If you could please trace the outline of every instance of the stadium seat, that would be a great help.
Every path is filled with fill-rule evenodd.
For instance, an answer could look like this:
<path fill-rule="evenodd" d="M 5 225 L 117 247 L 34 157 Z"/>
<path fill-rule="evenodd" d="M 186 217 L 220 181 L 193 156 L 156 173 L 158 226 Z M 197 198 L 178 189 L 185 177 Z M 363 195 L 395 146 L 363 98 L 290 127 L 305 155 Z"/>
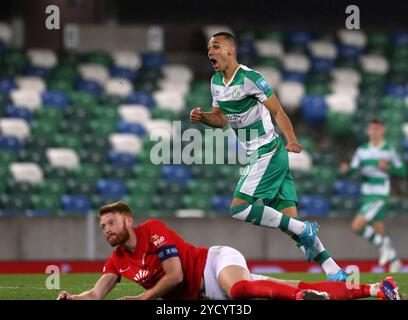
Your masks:
<path fill-rule="evenodd" d="M 211 197 L 207 195 L 184 195 L 182 199 L 182 204 L 184 208 L 191 209 L 197 209 L 207 211 L 211 210 Z"/>
<path fill-rule="evenodd" d="M 151 117 L 150 110 L 146 107 L 142 105 L 130 105 L 127 104 L 119 106 L 119 114 L 122 120 L 127 122 L 143 124 L 145 121 L 149 121 Z"/>
<path fill-rule="evenodd" d="M 30 135 L 30 127 L 28 123 L 24 119 L 18 118 L 0 118 L 0 131 L 2 135 L 7 136 L 13 136 L 17 138 L 21 141 L 23 141 L 29 137 Z"/>
<path fill-rule="evenodd" d="M 154 69 L 161 69 L 167 62 L 165 57 L 163 53 L 156 52 L 158 53 L 150 52 L 146 52 L 141 55 L 142 60 L 142 65 L 147 68 Z"/>
<path fill-rule="evenodd" d="M 229 214 L 230 207 L 232 199 L 232 197 L 231 195 L 225 196 L 214 195 L 211 199 L 212 208 L 215 213 L 224 214 Z"/>
<path fill-rule="evenodd" d="M 57 56 L 52 50 L 46 49 L 31 49 L 27 51 L 27 56 L 29 60 L 32 65 L 49 69 L 54 67 L 58 64 Z"/>
<path fill-rule="evenodd" d="M 142 150 L 143 148 L 143 144 L 141 139 L 134 134 L 126 133 L 114 133 L 109 136 L 109 140 L 114 151 L 127 152 L 131 154 L 135 155 L 139 154 Z"/>
<path fill-rule="evenodd" d="M 336 181 L 335 181 L 333 186 L 334 188 L 334 192 L 336 195 L 348 197 L 356 197 L 359 195 L 360 191 L 360 186 L 358 182 L 350 180 L 338 180 Z"/>
<path fill-rule="evenodd" d="M 285 107 L 288 111 L 293 111 L 299 108 L 300 104 L 302 98 L 305 93 L 305 87 L 301 83 L 294 81 L 284 81 L 280 83 L 277 89 L 279 96 L 280 101 Z"/>
<path fill-rule="evenodd" d="M 337 56 L 337 47 L 332 43 L 327 41 L 321 40 L 314 40 L 308 43 L 308 47 L 312 56 L 315 58 L 318 58 L 332 60 L 336 58 Z"/>
<path fill-rule="evenodd" d="M 15 181 L 22 182 L 29 182 L 35 184 L 41 183 L 43 180 L 43 174 L 42 170 L 38 164 L 34 163 L 20 163 L 14 162 L 10 164 L 10 171 Z"/>
<path fill-rule="evenodd" d="M 31 121 L 33 117 L 33 112 L 29 109 L 12 105 L 8 105 L 5 110 L 5 115 L 10 118 L 19 118 L 23 119 L 28 122 L 32 122 Z"/>
<path fill-rule="evenodd" d="M 38 210 L 43 210 L 48 212 L 51 214 L 57 214 L 60 208 L 59 197 L 60 199 L 59 195 L 51 194 L 46 194 L 40 195 L 36 194 L 32 194 L 30 199 L 33 209 Z"/>
<path fill-rule="evenodd" d="M 110 163 L 116 166 L 131 168 L 137 163 L 137 159 L 135 155 L 130 153 L 121 151 L 109 150 L 108 152 L 108 156 L 107 158 Z"/>
<path fill-rule="evenodd" d="M 110 78 L 105 82 L 104 87 L 106 94 L 114 96 L 124 97 L 128 97 L 133 91 L 133 87 L 132 83 L 128 80 L 123 78 Z"/>
<path fill-rule="evenodd" d="M 136 69 L 140 68 L 141 64 L 141 59 L 140 55 L 133 51 L 117 50 L 112 53 L 112 57 L 113 61 L 114 64 L 119 67 L 132 69 Z"/>
<path fill-rule="evenodd" d="M 67 188 L 65 182 L 65 180 L 61 178 L 48 178 L 44 180 L 38 185 L 39 193 L 45 196 L 52 195 L 61 195 L 65 193 Z"/>
<path fill-rule="evenodd" d="M 130 94 L 127 98 L 127 102 L 131 104 L 138 104 L 146 106 L 149 108 L 151 108 L 153 107 L 155 103 L 152 95 L 151 94 L 151 93 L 143 91 L 134 91 L 134 92 Z"/>
<path fill-rule="evenodd" d="M 277 41 L 265 39 L 260 39 L 262 40 L 256 40 L 254 43 L 255 48 L 258 56 L 261 57 L 273 57 L 282 58 L 284 53 L 284 49 L 281 43 Z"/>
<path fill-rule="evenodd" d="M 32 76 L 39 77 L 45 79 L 49 78 L 49 77 L 51 73 L 51 69 L 43 67 L 33 65 L 29 64 L 30 65 L 26 65 L 24 68 L 23 74 L 28 76 Z"/>
<path fill-rule="evenodd" d="M 38 91 L 30 89 L 16 89 L 11 91 L 10 97 L 12 101 L 13 104 L 19 106 L 27 108 L 31 110 L 34 110 L 40 108 L 42 101 L 41 95 Z"/>
<path fill-rule="evenodd" d="M 300 54 L 294 53 L 296 54 L 289 53 L 284 56 L 283 61 L 283 66 L 286 70 L 291 71 L 303 73 L 307 73 L 310 68 L 310 62 L 307 56 Z"/>
<path fill-rule="evenodd" d="M 12 136 L 0 135 L 0 150 L 7 149 L 16 151 L 20 149 L 22 145 L 21 141 L 17 138 L 18 137 Z"/>
<path fill-rule="evenodd" d="M 191 174 L 189 169 L 187 166 L 183 165 L 163 165 L 161 168 L 162 177 L 166 180 L 169 181 L 184 183 L 186 184 L 191 178 Z"/>
<path fill-rule="evenodd" d="M 51 166 L 58 167 L 62 167 L 68 169 L 73 169 L 78 166 L 79 166 L 80 162 L 80 159 L 76 151 L 72 149 L 66 148 L 49 148 L 46 150 L 46 154 L 48 161 L 51 165 Z"/>
<path fill-rule="evenodd" d="M 80 91 L 88 92 L 94 95 L 98 95 L 102 93 L 103 89 L 103 87 L 96 81 L 92 80 L 78 79 L 76 82 L 75 87 Z"/>
<path fill-rule="evenodd" d="M 136 72 L 134 68 L 121 67 L 117 66 L 112 66 L 110 70 L 110 74 L 112 78 L 118 78 L 125 79 L 129 81 L 134 81 L 136 78 Z"/>
<path fill-rule="evenodd" d="M 19 89 L 24 90 L 33 90 L 39 92 L 40 94 L 47 90 L 47 86 L 45 82 L 42 78 L 38 77 L 28 76 L 19 76 L 17 77 L 16 78 L 16 84 Z"/>
<path fill-rule="evenodd" d="M 124 197 L 123 196 L 127 194 L 127 190 L 126 186 L 124 182 L 118 179 L 99 179 L 96 183 L 99 196 L 100 195 L 106 197 L 116 198 L 120 199 Z"/>
<path fill-rule="evenodd" d="M 326 117 L 327 105 L 323 97 L 318 95 L 304 95 L 301 101 L 301 108 L 303 117 L 307 123 L 314 124 L 320 124 L 324 122 Z"/>
<path fill-rule="evenodd" d="M 304 196 L 300 197 L 299 202 L 299 212 L 300 216 L 304 217 L 305 216 L 324 216 L 328 215 L 330 208 L 330 204 L 329 200 L 325 197 L 324 196 L 312 195 L 307 195 L 309 196 Z"/>
<path fill-rule="evenodd" d="M 127 180 L 126 186 L 129 194 L 134 196 L 136 197 L 143 196 L 147 196 L 147 197 L 152 195 L 155 194 L 157 188 L 156 185 L 157 180 L 153 180 L 153 181 L 146 177 L 147 178 L 143 177 L 139 179 L 135 179 Z"/>
<path fill-rule="evenodd" d="M 118 121 L 117 124 L 117 131 L 120 133 L 129 133 L 134 134 L 140 137 L 143 137 L 146 133 L 146 132 L 143 125 L 140 123 L 129 122 L 123 121 Z"/>
<path fill-rule="evenodd" d="M 85 214 L 89 212 L 91 208 L 91 203 L 89 198 L 83 195 L 63 195 L 61 198 L 61 206 L 65 213 L 70 214 Z"/>
<path fill-rule="evenodd" d="M 79 73 L 83 79 L 96 81 L 98 83 L 103 86 L 105 83 L 109 78 L 109 73 L 108 69 L 104 66 L 99 64 L 92 64 L 86 63 L 88 64 L 80 64 L 78 67 Z"/>
<path fill-rule="evenodd" d="M 0 80 L 0 92 L 3 92 L 8 93 L 12 91 L 12 90 L 16 88 L 16 85 L 14 80 L 10 78 L 5 77 L 1 77 Z"/>

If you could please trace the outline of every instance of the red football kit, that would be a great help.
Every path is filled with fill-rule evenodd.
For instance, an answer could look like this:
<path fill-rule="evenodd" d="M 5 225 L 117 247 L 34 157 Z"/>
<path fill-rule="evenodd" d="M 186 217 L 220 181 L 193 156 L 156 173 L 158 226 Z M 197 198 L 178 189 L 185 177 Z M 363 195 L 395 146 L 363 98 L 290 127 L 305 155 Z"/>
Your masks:
<path fill-rule="evenodd" d="M 108 259 L 103 269 L 103 274 L 113 273 L 119 276 L 123 276 L 147 289 L 152 287 L 163 277 L 164 273 L 161 262 L 172 257 L 180 257 L 184 277 L 183 282 L 175 288 L 162 297 L 165 299 L 199 299 L 201 282 L 207 258 L 208 248 L 196 247 L 184 241 L 177 233 L 170 229 L 162 222 L 158 220 L 152 219 L 134 228 L 137 241 L 135 251 L 132 253 L 125 250 L 122 246 L 118 246 Z"/>

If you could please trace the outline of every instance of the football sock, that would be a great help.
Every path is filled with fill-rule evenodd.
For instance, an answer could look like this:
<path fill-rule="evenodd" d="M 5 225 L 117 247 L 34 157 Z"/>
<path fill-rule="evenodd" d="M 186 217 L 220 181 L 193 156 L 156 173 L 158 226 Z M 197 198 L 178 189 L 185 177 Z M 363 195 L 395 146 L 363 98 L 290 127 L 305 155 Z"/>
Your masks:
<path fill-rule="evenodd" d="M 388 237 L 384 236 L 383 236 L 377 233 L 374 228 L 370 225 L 366 225 L 363 229 L 358 232 L 358 234 L 372 243 L 378 247 L 382 245 L 386 239 Z"/>
<path fill-rule="evenodd" d="M 300 280 L 298 288 L 303 290 L 310 289 L 318 291 L 326 292 L 330 295 L 330 300 L 339 300 L 356 299 L 369 297 L 376 296 L 375 290 L 371 290 L 371 285 L 363 284 L 359 284 L 359 286 L 351 287 L 353 285 L 349 283 L 339 282 L 325 282 L 309 283 L 301 281 Z M 349 285 L 351 288 L 348 288 Z"/>
<path fill-rule="evenodd" d="M 233 285 L 230 291 L 230 297 L 233 299 L 248 299 L 253 298 L 276 299 L 281 300 L 285 299 L 294 300 L 296 296 L 300 289 L 285 284 L 272 281 L 268 280 L 260 280 L 252 281 L 245 280 L 237 282 Z"/>
<path fill-rule="evenodd" d="M 287 230 L 291 231 L 293 234 L 297 235 L 301 234 L 304 229 L 306 225 L 301 221 L 291 218 L 270 207 L 262 205 L 255 205 L 245 204 L 232 207 L 230 210 L 232 217 L 243 221 L 250 222 L 257 225 L 274 228 L 278 228 L 284 231 Z"/>
<path fill-rule="evenodd" d="M 341 269 L 334 260 L 331 256 L 329 252 L 326 250 L 318 236 L 316 236 L 315 241 L 315 255 L 313 261 L 314 261 L 319 264 L 326 274 L 335 274 Z M 298 237 L 289 231 L 285 231 L 285 233 L 289 235 L 297 244 L 298 242 Z M 298 246 L 303 253 L 305 253 L 304 247 L 302 246 Z"/>

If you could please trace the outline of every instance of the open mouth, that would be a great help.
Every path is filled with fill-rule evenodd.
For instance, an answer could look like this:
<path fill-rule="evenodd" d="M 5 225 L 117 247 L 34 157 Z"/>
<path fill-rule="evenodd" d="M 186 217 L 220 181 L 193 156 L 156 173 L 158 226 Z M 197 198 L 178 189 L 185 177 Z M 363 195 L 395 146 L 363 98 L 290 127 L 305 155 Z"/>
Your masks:
<path fill-rule="evenodd" d="M 217 60 L 212 58 L 211 60 L 210 58 L 210 62 L 212 63 L 213 68 L 217 68 L 218 67 L 218 63 Z"/>

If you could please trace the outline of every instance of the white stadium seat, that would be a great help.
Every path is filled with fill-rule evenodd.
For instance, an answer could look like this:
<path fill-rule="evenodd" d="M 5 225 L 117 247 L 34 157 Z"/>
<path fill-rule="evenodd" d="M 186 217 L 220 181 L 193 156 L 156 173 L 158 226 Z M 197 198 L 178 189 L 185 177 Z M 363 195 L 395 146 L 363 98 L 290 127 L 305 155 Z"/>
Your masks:
<path fill-rule="evenodd" d="M 408 138 L 408 123 L 404 123 L 402 126 L 402 130 L 404 134 L 405 138 Z"/>
<path fill-rule="evenodd" d="M 342 83 L 336 82 L 332 82 L 330 85 L 331 92 L 335 94 L 345 94 L 350 96 L 354 98 L 355 99 L 358 97 L 359 93 L 359 87 L 355 85 L 351 84 Z"/>
<path fill-rule="evenodd" d="M 41 93 L 36 90 L 30 89 L 14 89 L 16 90 L 12 90 L 10 95 L 12 103 L 17 106 L 25 107 L 26 108 L 32 110 L 38 109 L 41 105 L 42 101 Z"/>
<path fill-rule="evenodd" d="M 353 114 L 357 109 L 357 103 L 355 97 L 349 94 L 345 94 L 338 93 L 334 94 L 326 95 L 325 100 L 326 102 L 330 111 L 336 112 L 340 112 Z"/>
<path fill-rule="evenodd" d="M 121 117 L 122 120 L 129 122 L 131 122 L 143 124 L 151 119 L 151 115 L 150 110 L 146 107 L 142 105 L 120 105 L 119 108 L 119 113 Z"/>
<path fill-rule="evenodd" d="M 150 136 L 150 138 L 156 138 L 154 139 L 161 137 L 165 139 L 171 139 L 171 138 L 173 134 L 173 129 L 172 122 L 168 120 L 160 119 L 153 119 L 145 123 L 145 128 L 148 133 Z"/>
<path fill-rule="evenodd" d="M 337 68 L 333 70 L 332 70 L 331 74 L 335 82 L 342 83 L 349 85 L 354 84 L 352 85 L 357 85 L 361 82 L 361 77 L 359 73 L 355 70 L 350 68 Z"/>
<path fill-rule="evenodd" d="M 163 67 L 162 71 L 165 78 L 170 80 L 173 81 L 180 82 L 184 82 L 188 83 L 192 81 L 193 77 L 193 71 L 188 67 L 184 65 L 180 64 L 170 64 Z"/>
<path fill-rule="evenodd" d="M 39 92 L 40 94 L 45 91 L 46 91 L 47 87 L 47 86 L 45 82 L 42 78 L 34 76 L 20 76 L 16 77 L 16 82 L 17 86 L 19 89 L 28 90 L 33 90 Z"/>
<path fill-rule="evenodd" d="M 302 54 L 295 53 L 291 53 L 284 56 L 283 61 L 283 65 L 286 70 L 305 73 L 306 72 L 310 69 L 310 62 L 307 56 Z"/>
<path fill-rule="evenodd" d="M 52 68 L 57 65 L 58 61 L 57 56 L 54 51 L 53 51 L 49 49 L 32 49 L 28 50 L 27 55 L 32 65 L 40 67 L 48 68 Z"/>
<path fill-rule="evenodd" d="M 171 90 L 160 90 L 154 92 L 153 95 L 156 104 L 159 108 L 166 109 L 174 111 L 182 111 L 185 107 L 185 101 L 184 97 L 185 95 L 183 93 Z"/>
<path fill-rule="evenodd" d="M 337 34 L 340 41 L 344 44 L 357 47 L 362 48 L 366 45 L 367 39 L 365 33 L 359 30 L 349 30 L 341 29 L 343 30 L 339 30 Z"/>
<path fill-rule="evenodd" d="M 254 43 L 258 56 L 263 57 L 271 57 L 282 58 L 284 54 L 284 49 L 281 43 L 271 40 L 255 40 Z"/>
<path fill-rule="evenodd" d="M 279 99 L 283 107 L 288 111 L 293 111 L 299 108 L 301 100 L 305 93 L 305 89 L 304 85 L 298 82 L 292 81 L 284 81 L 277 88 Z"/>
<path fill-rule="evenodd" d="M 130 94 L 133 90 L 133 85 L 129 80 L 122 78 L 112 78 L 108 80 L 107 80 L 105 84 L 105 91 L 107 94 L 125 97 L 129 96 Z"/>
<path fill-rule="evenodd" d="M 10 164 L 9 168 L 14 180 L 20 182 L 28 182 L 34 184 L 40 183 L 44 180 L 43 172 L 40 166 L 36 163 L 31 162 L 27 162 L 21 163 L 15 162 Z"/>
<path fill-rule="evenodd" d="M 311 41 L 308 45 L 310 51 L 312 56 L 318 58 L 335 59 L 337 56 L 337 50 L 336 46 L 332 42 L 319 40 L 315 40 L 317 41 Z"/>
<path fill-rule="evenodd" d="M 9 24 L 5 23 L 0 23 L 0 38 L 4 43 L 9 44 L 12 38 L 12 30 Z"/>
<path fill-rule="evenodd" d="M 95 81 L 102 85 L 110 78 L 109 72 L 105 66 L 98 64 L 94 64 L 90 63 L 88 64 L 80 64 L 78 68 L 80 74 L 83 79 Z"/>
<path fill-rule="evenodd" d="M 312 158 L 310 154 L 305 150 L 304 150 L 300 153 L 291 153 L 293 152 L 288 153 L 289 159 L 289 168 L 293 171 L 309 172 L 311 170 L 312 166 Z"/>
<path fill-rule="evenodd" d="M 0 121 L 0 130 L 3 135 L 14 136 L 18 138 L 20 140 L 24 140 L 28 137 L 30 136 L 30 127 L 26 120 L 19 118 L 1 118 Z"/>
<path fill-rule="evenodd" d="M 140 68 L 142 62 L 139 54 L 135 52 L 131 51 L 127 51 L 123 50 L 124 51 L 114 51 L 112 54 L 113 61 L 116 66 L 126 68 L 132 69 L 134 70 Z"/>
<path fill-rule="evenodd" d="M 176 92 L 183 96 L 189 93 L 191 88 L 189 83 L 183 81 L 167 79 L 161 79 L 158 81 L 158 85 L 160 89 L 160 91 L 171 91 Z"/>
<path fill-rule="evenodd" d="M 389 68 L 389 64 L 388 60 L 384 57 L 380 55 L 363 55 L 360 59 L 361 64 L 364 71 L 383 75 L 388 72 Z"/>
<path fill-rule="evenodd" d="M 280 71 L 272 67 L 264 66 L 257 66 L 253 68 L 255 70 L 262 74 L 271 86 L 272 88 L 276 88 L 280 84 L 282 79 Z"/>
<path fill-rule="evenodd" d="M 136 155 L 140 153 L 143 149 L 143 143 L 141 139 L 137 136 L 133 134 L 127 133 L 114 133 L 110 135 L 109 136 L 109 140 L 113 149 L 117 151 L 130 153 Z"/>
<path fill-rule="evenodd" d="M 76 151 L 72 149 L 68 148 L 48 148 L 46 151 L 46 155 L 49 162 L 51 166 L 56 167 L 62 167 L 70 170 L 75 168 L 79 166 L 80 164 L 80 159 Z"/>

